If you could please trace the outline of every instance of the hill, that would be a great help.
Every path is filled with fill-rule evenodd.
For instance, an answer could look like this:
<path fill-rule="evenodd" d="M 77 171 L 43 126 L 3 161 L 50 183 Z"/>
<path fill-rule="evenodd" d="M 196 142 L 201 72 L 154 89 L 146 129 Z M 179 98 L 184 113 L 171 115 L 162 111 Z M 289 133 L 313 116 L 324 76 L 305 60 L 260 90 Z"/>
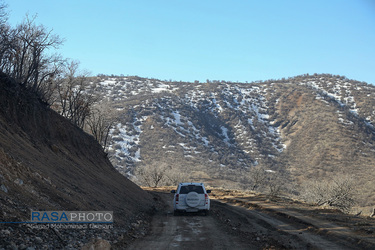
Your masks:
<path fill-rule="evenodd" d="M 67 120 L 53 111 L 31 94 L 3 74 L 0 79 L 0 209 L 0 222 L 9 222 L 30 221 L 31 211 L 114 211 L 114 226 L 124 231 L 129 230 L 131 224 L 140 219 L 151 210 L 151 196 L 115 170 L 99 144 L 90 136 L 74 126 Z M 2 224 L 0 245 L 6 246 L 9 235 L 5 232 L 12 232 L 12 242 L 18 245 L 17 239 L 27 244 L 26 236 L 31 242 L 37 236 L 45 243 L 59 248 L 67 243 L 60 239 L 51 231 L 30 230 L 26 225 Z M 90 237 L 96 237 L 94 232 L 86 234 L 84 238 L 78 235 L 73 236 L 74 240 L 82 242 L 89 241 Z M 72 243 L 73 239 L 66 242 Z M 49 236 L 51 232 L 54 237 Z"/>
<path fill-rule="evenodd" d="M 329 180 L 338 175 L 352 175 L 358 180 L 359 198 L 361 206 L 373 206 L 375 201 L 374 168 L 375 159 L 374 128 L 375 114 L 373 110 L 375 102 L 375 87 L 366 83 L 328 74 L 315 74 L 294 77 L 286 79 L 243 83 L 212 81 L 191 83 L 166 81 L 136 77 L 109 77 L 102 76 L 93 81 L 89 89 L 98 93 L 106 103 L 116 111 L 119 121 L 111 131 L 111 141 L 108 150 L 111 161 L 119 171 L 131 177 L 135 170 L 158 165 L 169 166 L 173 171 L 186 173 L 189 179 L 204 180 L 215 186 L 249 187 L 247 173 L 252 167 L 261 166 L 279 176 L 292 193 L 300 193 L 300 186 L 310 180 Z"/>

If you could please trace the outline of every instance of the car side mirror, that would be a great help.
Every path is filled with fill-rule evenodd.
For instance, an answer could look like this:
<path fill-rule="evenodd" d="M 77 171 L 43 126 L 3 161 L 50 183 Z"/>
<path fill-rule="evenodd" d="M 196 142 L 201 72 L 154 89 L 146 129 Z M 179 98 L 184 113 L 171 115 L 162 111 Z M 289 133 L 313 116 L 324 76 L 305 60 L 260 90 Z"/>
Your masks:
<path fill-rule="evenodd" d="M 176 193 L 176 190 L 171 190 L 171 193 Z"/>
<path fill-rule="evenodd" d="M 205 192 L 210 193 L 211 193 L 211 190 L 208 190 Z"/>

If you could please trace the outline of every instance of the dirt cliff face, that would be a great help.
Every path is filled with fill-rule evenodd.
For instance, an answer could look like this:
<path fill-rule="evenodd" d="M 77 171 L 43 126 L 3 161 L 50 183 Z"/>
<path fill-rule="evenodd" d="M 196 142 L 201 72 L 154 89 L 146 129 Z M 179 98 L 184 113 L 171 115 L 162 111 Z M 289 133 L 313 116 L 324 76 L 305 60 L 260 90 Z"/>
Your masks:
<path fill-rule="evenodd" d="M 114 169 L 100 145 L 90 136 L 53 111 L 31 94 L 2 74 L 0 80 L 0 208 L 0 221 L 21 221 L 30 219 L 30 210 L 64 210 L 87 211 L 114 211 L 114 222 L 119 225 L 125 225 L 136 219 L 136 217 L 150 209 L 151 200 L 149 195 Z"/>

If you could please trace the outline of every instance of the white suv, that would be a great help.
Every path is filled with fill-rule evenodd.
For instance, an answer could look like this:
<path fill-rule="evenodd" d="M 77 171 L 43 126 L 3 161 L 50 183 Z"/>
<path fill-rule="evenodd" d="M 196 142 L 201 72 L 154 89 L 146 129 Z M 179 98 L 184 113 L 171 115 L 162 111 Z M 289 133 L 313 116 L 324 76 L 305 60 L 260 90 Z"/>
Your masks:
<path fill-rule="evenodd" d="M 174 215 L 178 215 L 180 211 L 181 212 L 196 212 L 203 211 L 207 216 L 210 209 L 210 200 L 207 193 L 211 193 L 211 190 L 206 190 L 203 183 L 180 183 L 177 188 L 177 190 L 172 190 L 171 193 L 174 193 L 174 198 L 173 202 L 174 208 Z"/>

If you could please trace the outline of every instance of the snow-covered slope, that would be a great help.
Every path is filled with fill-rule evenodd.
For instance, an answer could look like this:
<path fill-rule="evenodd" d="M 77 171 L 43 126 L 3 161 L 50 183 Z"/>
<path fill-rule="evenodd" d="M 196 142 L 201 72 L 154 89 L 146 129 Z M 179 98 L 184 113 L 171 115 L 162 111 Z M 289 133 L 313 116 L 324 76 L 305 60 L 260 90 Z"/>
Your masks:
<path fill-rule="evenodd" d="M 354 165 L 362 165 L 361 169 L 369 169 L 375 158 L 374 128 L 375 116 L 375 87 L 362 82 L 353 81 L 340 76 L 314 74 L 284 79 L 250 83 L 239 83 L 216 81 L 201 83 L 172 82 L 136 77 L 115 77 L 99 78 L 90 88 L 98 90 L 104 102 L 109 102 L 111 107 L 118 112 L 119 121 L 111 130 L 111 138 L 108 150 L 111 161 L 122 174 L 132 176 L 134 168 L 163 163 L 203 178 L 240 180 L 243 170 L 259 165 L 280 173 L 287 173 L 301 180 L 307 176 L 324 176 L 329 172 L 339 171 L 350 172 Z"/>
<path fill-rule="evenodd" d="M 199 158 L 203 161 L 208 160 L 214 165 L 231 168 L 244 168 L 264 162 L 272 162 L 274 157 L 282 152 L 285 146 L 282 142 L 279 130 L 268 114 L 267 86 L 262 85 L 220 83 L 180 83 L 164 82 L 156 80 L 123 77 L 125 78 L 111 78 L 98 82 L 95 87 L 102 92 L 104 97 L 113 101 L 113 106 L 125 114 L 120 121 L 111 131 L 111 143 L 108 150 L 117 168 L 124 172 L 130 172 L 137 162 L 142 162 L 143 155 L 148 153 L 142 150 L 142 134 L 144 130 L 153 130 L 157 128 L 145 127 L 145 122 L 150 119 L 157 119 L 160 128 L 174 134 L 175 145 L 182 153 L 185 158 Z M 171 145 L 162 145 L 159 154 L 172 154 Z M 216 157 L 209 157 L 208 155 L 219 155 Z"/>
<path fill-rule="evenodd" d="M 354 82 L 349 80 L 344 77 L 339 77 L 333 80 L 331 76 L 317 75 L 310 78 L 301 81 L 301 83 L 314 89 L 317 93 L 317 98 L 322 98 L 322 96 L 328 97 L 336 101 L 341 107 L 349 109 L 353 114 L 359 117 L 363 117 L 366 121 L 369 126 L 373 126 L 373 123 L 375 119 L 375 110 L 373 110 L 375 97 L 374 86 L 359 82 Z"/>

